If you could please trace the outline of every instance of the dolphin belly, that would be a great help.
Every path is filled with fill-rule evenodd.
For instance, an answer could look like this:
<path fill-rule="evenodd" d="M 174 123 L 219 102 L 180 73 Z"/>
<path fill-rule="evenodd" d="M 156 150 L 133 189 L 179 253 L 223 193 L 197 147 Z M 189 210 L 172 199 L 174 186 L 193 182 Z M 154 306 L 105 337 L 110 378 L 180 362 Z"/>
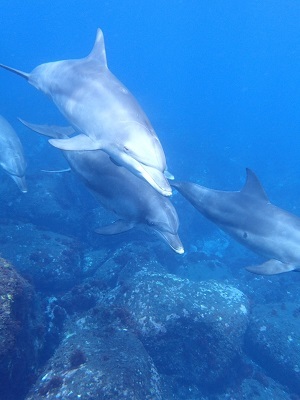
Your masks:
<path fill-rule="evenodd" d="M 21 142 L 14 129 L 4 117 L 0 116 L 0 165 L 3 169 L 15 182 L 19 188 L 23 193 L 27 193 L 27 186 L 25 178 L 26 163 Z"/>

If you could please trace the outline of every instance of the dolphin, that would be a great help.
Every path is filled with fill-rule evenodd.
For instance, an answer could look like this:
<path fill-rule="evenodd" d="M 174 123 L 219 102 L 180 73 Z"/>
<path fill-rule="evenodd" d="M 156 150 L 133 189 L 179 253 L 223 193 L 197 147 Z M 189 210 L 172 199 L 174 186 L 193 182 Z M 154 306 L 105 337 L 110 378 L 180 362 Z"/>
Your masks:
<path fill-rule="evenodd" d="M 96 232 L 105 235 L 116 234 L 127 231 L 135 227 L 139 227 L 147 231 L 154 232 L 166 242 L 176 253 L 181 254 L 185 252 L 177 232 L 179 227 L 179 222 L 176 210 L 169 199 L 159 193 L 145 181 L 141 180 L 130 172 L 125 168 L 115 164 L 106 153 L 100 150 L 88 151 L 74 151 L 64 150 L 63 153 L 71 168 L 87 187 L 95 196 L 98 201 L 107 209 L 113 212 L 120 218 L 113 223 L 97 229 Z M 41 134 L 55 138 L 65 138 L 74 132 L 73 127 L 61 127 L 45 125 L 38 125 L 19 120 L 25 125 L 32 130 Z"/>
<path fill-rule="evenodd" d="M 145 180 L 159 192 L 166 196 L 171 196 L 171 188 L 164 174 L 166 167 L 165 155 L 160 142 L 150 122 L 142 109 L 128 89 L 111 73 L 107 66 L 106 54 L 102 30 L 98 29 L 93 49 L 87 57 L 80 59 L 67 60 L 45 63 L 38 66 L 29 74 L 2 64 L 0 66 L 25 78 L 30 84 L 50 97 L 60 111 L 70 123 L 78 134 L 74 137 L 61 139 L 53 138 L 49 140 L 52 145 L 63 150 L 103 150 L 118 164 L 125 167 L 135 175 Z"/>
<path fill-rule="evenodd" d="M 4 117 L 0 115 L 0 165 L 4 170 L 15 182 L 19 188 L 23 193 L 27 193 L 27 187 L 25 179 L 26 162 L 25 161 L 22 144 L 14 129 Z"/>
<path fill-rule="evenodd" d="M 247 271 L 262 275 L 271 275 L 300 269 L 300 218 L 270 203 L 268 198 L 259 180 L 251 170 L 247 169 L 247 177 L 246 182 L 242 190 L 237 192 L 213 190 L 191 182 L 175 182 L 171 185 L 176 188 L 199 212 L 212 221 L 236 240 L 253 251 L 270 259 L 260 265 L 247 267 Z"/>

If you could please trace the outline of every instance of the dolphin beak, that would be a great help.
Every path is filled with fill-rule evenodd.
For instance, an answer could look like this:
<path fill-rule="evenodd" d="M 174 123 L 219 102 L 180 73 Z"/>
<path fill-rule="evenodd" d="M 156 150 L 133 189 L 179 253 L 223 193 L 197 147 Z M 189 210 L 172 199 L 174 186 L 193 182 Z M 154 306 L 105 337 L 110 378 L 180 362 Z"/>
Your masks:
<path fill-rule="evenodd" d="M 27 193 L 27 185 L 25 179 L 25 177 L 20 177 L 16 175 L 10 175 L 13 180 L 14 180 L 18 187 L 23 193 Z"/>
<path fill-rule="evenodd" d="M 165 231 L 164 232 L 156 230 L 155 230 L 165 241 L 177 254 L 183 254 L 184 252 L 184 248 L 180 239 L 178 235 L 177 234 L 173 234 L 169 232 Z"/>
<path fill-rule="evenodd" d="M 12 72 L 18 75 L 19 75 L 27 80 L 29 79 L 29 76 L 30 74 L 24 72 L 13 68 L 5 65 L 4 64 L 0 64 L 0 67 Z"/>
<path fill-rule="evenodd" d="M 156 190 L 161 194 L 165 196 L 171 196 L 172 194 L 172 190 L 170 185 L 168 181 L 163 172 L 160 171 L 155 168 L 142 164 L 140 164 L 141 167 L 140 172 L 143 178 Z"/>

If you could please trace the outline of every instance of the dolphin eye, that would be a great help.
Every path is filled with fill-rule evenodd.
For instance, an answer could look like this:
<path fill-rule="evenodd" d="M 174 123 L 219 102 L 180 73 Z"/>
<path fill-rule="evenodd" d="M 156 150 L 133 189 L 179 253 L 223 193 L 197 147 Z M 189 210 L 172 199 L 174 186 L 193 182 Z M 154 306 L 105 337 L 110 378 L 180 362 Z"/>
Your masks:
<path fill-rule="evenodd" d="M 128 153 L 129 149 L 128 147 L 124 145 L 124 147 L 123 148 L 126 153 L 127 151 Z"/>

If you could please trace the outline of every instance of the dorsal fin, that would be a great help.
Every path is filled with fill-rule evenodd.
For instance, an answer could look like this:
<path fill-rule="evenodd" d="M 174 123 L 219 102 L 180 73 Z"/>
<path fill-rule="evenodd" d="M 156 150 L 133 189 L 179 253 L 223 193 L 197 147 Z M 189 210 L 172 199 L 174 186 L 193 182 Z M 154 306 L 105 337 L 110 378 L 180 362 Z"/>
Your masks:
<path fill-rule="evenodd" d="M 20 122 L 33 131 L 34 131 L 42 135 L 54 138 L 66 138 L 70 136 L 71 134 L 75 133 L 75 130 L 70 126 L 63 126 L 47 125 L 43 125 L 33 124 L 26 121 L 20 118 L 18 118 Z"/>
<path fill-rule="evenodd" d="M 259 180 L 253 171 L 248 168 L 246 168 L 246 173 L 247 175 L 245 184 L 241 191 L 241 193 L 253 196 L 262 200 L 269 202 L 269 200 L 266 194 L 264 189 L 261 184 Z"/>
<path fill-rule="evenodd" d="M 97 30 L 96 39 L 92 50 L 88 56 L 87 55 L 87 59 L 93 60 L 95 61 L 103 67 L 107 67 L 107 63 L 105 47 L 104 38 L 102 30 L 98 28 Z"/>

